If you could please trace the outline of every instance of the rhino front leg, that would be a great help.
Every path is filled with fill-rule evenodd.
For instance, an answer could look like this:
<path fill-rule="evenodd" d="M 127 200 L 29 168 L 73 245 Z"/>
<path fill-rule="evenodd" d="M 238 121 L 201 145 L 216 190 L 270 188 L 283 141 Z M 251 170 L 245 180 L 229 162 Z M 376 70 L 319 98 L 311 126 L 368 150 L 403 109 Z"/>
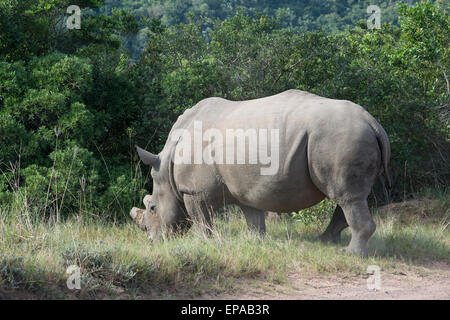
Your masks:
<path fill-rule="evenodd" d="M 183 198 L 186 210 L 190 220 L 194 223 L 196 223 L 205 234 L 209 236 L 212 234 L 212 223 L 213 209 L 207 205 L 206 201 L 200 196 L 194 195 L 184 195 Z"/>
<path fill-rule="evenodd" d="M 341 207 L 337 205 L 330 222 L 324 233 L 318 239 L 326 243 L 326 242 L 339 243 L 341 239 L 341 233 L 348 225 L 343 211 Z"/>
<path fill-rule="evenodd" d="M 265 217 L 265 212 L 251 207 L 245 206 L 241 206 L 241 208 L 245 216 L 248 227 L 250 230 L 259 232 L 263 236 L 266 232 Z"/>

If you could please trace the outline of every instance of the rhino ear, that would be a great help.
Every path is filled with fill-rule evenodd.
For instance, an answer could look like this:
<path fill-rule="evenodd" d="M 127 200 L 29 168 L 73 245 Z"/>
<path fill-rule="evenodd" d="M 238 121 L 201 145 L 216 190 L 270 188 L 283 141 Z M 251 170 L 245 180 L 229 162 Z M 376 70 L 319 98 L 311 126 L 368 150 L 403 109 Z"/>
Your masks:
<path fill-rule="evenodd" d="M 160 163 L 160 159 L 158 155 L 155 155 L 141 148 L 136 145 L 136 148 L 140 158 L 144 164 L 149 165 L 156 169 L 159 168 Z"/>

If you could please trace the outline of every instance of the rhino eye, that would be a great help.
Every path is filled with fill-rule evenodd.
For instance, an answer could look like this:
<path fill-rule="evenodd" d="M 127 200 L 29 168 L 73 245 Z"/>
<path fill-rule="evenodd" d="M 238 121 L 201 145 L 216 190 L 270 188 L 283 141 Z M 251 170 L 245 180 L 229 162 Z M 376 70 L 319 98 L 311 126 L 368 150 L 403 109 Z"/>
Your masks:
<path fill-rule="evenodd" d="M 154 204 L 150 204 L 149 208 L 151 211 L 155 211 L 156 207 L 156 205 Z"/>

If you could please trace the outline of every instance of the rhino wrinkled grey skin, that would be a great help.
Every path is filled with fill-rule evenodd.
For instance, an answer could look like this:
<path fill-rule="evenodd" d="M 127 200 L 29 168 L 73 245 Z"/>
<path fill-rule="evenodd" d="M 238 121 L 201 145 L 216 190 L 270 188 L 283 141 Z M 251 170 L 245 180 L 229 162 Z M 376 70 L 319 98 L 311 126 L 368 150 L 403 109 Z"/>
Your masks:
<path fill-rule="evenodd" d="M 138 153 L 143 163 L 152 166 L 153 189 L 144 229 L 149 232 L 149 238 L 155 240 L 164 232 L 186 232 L 194 221 L 201 221 L 207 231 L 212 228 L 212 213 L 225 205 L 232 204 L 240 206 L 244 214 L 249 228 L 265 234 L 265 211 L 284 212 L 294 212 L 314 205 L 327 197 L 338 203 L 328 228 L 319 238 L 323 241 L 339 242 L 341 231 L 349 225 L 352 236 L 346 251 L 367 256 L 367 241 L 377 228 L 368 209 L 367 198 L 376 179 L 384 170 L 389 187 L 391 182 L 388 170 L 388 164 L 391 150 L 387 134 L 378 122 L 360 106 L 349 101 L 329 99 L 299 90 L 289 90 L 276 95 L 248 101 L 230 101 L 220 98 L 210 98 L 203 100 L 180 116 L 174 125 L 162 151 L 157 156 L 137 147 Z M 270 140 L 267 145 L 269 150 L 278 152 L 278 167 L 276 173 L 269 175 L 261 174 L 261 168 L 268 165 L 254 163 L 234 164 L 178 163 L 174 162 L 176 146 L 182 139 L 174 136 L 178 128 L 194 134 L 194 121 L 201 121 L 204 130 L 214 128 L 225 134 L 226 129 L 279 129 L 279 143 L 276 149 L 270 147 Z M 248 148 L 248 138 L 244 142 Z"/>

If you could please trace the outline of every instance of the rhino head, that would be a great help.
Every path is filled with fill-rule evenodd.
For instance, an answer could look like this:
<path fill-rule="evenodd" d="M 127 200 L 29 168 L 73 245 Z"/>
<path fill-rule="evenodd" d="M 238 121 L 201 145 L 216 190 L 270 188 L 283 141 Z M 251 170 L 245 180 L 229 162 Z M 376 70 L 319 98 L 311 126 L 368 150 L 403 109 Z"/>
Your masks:
<path fill-rule="evenodd" d="M 154 204 L 152 203 L 152 199 L 151 195 L 146 195 L 143 200 L 146 210 L 134 207 L 130 210 L 130 215 L 135 223 L 136 223 L 141 230 L 147 231 L 149 240 L 153 240 L 159 238 L 160 228 L 160 220 L 153 212 L 154 208 Z"/>
<path fill-rule="evenodd" d="M 164 149 L 160 155 L 155 155 L 147 151 L 136 146 L 140 158 L 144 164 L 151 166 L 151 175 L 153 182 L 153 191 L 151 196 L 147 195 L 144 199 L 144 203 L 146 210 L 138 211 L 142 209 L 133 208 L 130 213 L 134 221 L 144 230 L 148 232 L 150 240 L 155 240 L 159 238 L 163 229 L 179 229 L 179 226 L 185 224 L 185 215 L 173 191 L 169 181 L 169 169 L 170 161 L 169 157 L 164 154 Z"/>

